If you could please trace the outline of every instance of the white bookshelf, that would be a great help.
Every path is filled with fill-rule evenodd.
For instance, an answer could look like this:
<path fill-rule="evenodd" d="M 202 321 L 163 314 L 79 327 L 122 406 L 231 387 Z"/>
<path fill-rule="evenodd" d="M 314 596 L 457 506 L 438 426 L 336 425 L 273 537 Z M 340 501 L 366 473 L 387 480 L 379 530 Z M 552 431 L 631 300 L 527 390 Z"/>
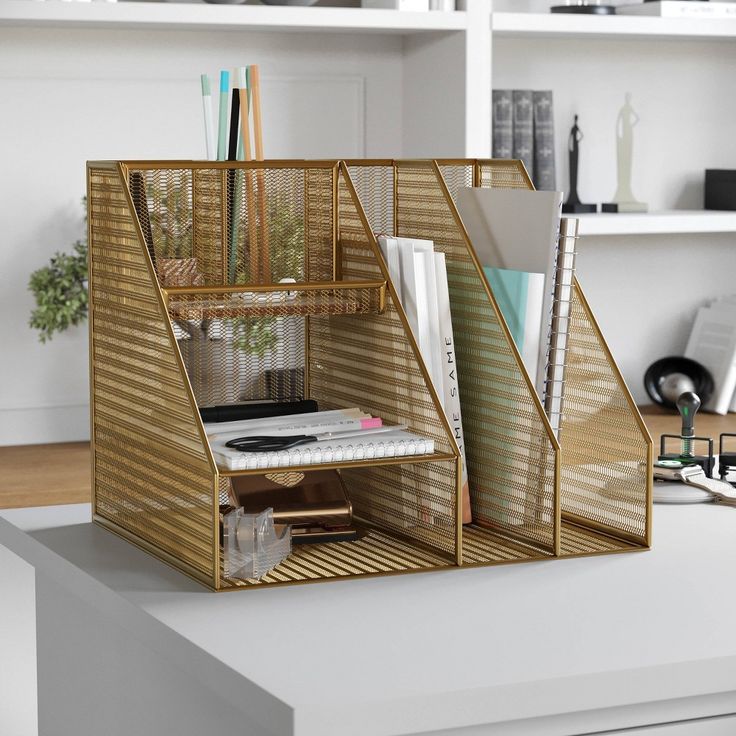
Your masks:
<path fill-rule="evenodd" d="M 0 371 L 6 397 L 0 400 L 0 426 L 14 427 L 0 442 L 49 442 L 83 438 L 88 427 L 86 330 L 73 330 L 41 348 L 27 326 L 29 273 L 81 235 L 81 199 L 86 158 L 198 158 L 203 155 L 198 74 L 250 63 L 260 63 L 265 95 L 266 156 L 279 158 L 491 156 L 491 87 L 555 90 L 558 187 L 567 185 L 566 135 L 574 112 L 580 111 L 585 134 L 580 193 L 582 201 L 607 202 L 616 187 L 612 126 L 625 91 L 631 91 L 643 121 L 636 134 L 634 192 L 655 211 L 645 215 L 602 215 L 583 219 L 581 247 L 586 288 L 632 387 L 640 383 L 640 365 L 626 355 L 678 349 L 638 331 L 636 298 L 621 306 L 598 301 L 618 267 L 631 295 L 639 293 L 678 235 L 688 234 L 698 247 L 683 255 L 695 259 L 713 243 L 723 249 L 722 268 L 703 271 L 687 295 L 702 302 L 710 288 L 731 289 L 730 237 L 736 232 L 736 214 L 694 212 L 702 203 L 703 168 L 736 166 L 736 144 L 729 130 L 736 115 L 736 99 L 730 92 L 736 72 L 736 43 L 736 22 L 625 17 L 599 18 L 541 13 L 545 0 L 458 0 L 459 11 L 420 13 L 340 7 L 287 7 L 158 2 L 63 2 L 59 0 L 0 0 L 0 91 L 12 112 L 3 119 L 5 139 L 35 143 L 7 147 L 0 193 L 7 210 L 3 233 L 8 252 L 7 299 L 22 311 L 5 310 L 0 328 L 7 337 L 8 357 Z M 689 319 L 689 306 L 664 300 L 656 309 L 671 312 L 673 334 Z M 633 275 L 623 264 L 636 248 L 641 264 Z M 618 335 L 609 325 L 636 324 L 637 329 Z M 39 115 L 39 99 L 48 113 Z"/>
<path fill-rule="evenodd" d="M 494 12 L 491 16 L 491 23 L 494 36 L 523 38 L 614 39 L 636 38 L 643 39 L 694 39 L 727 40 L 736 38 L 736 19 L 713 19 L 699 18 L 693 19 L 628 16 L 597 16 L 565 14 L 504 12 Z"/>
<path fill-rule="evenodd" d="M 179 29 L 198 30 L 224 29 L 232 31 L 339 32 L 372 32 L 404 34 L 445 31 L 464 31 L 466 27 L 466 15 L 463 11 L 447 12 L 402 12 L 390 10 L 330 7 L 291 7 L 248 5 L 217 5 L 202 3 L 138 2 L 64 2 L 57 0 L 38 2 L 27 0 L 0 0 L 0 25 L 47 27 L 72 27 L 175 30 Z"/>
<path fill-rule="evenodd" d="M 617 214 L 603 213 L 578 215 L 580 222 L 580 236 L 590 236 L 641 235 L 679 234 L 736 233 L 736 212 L 724 212 L 689 210 L 674 210 L 646 213 L 627 213 Z"/>

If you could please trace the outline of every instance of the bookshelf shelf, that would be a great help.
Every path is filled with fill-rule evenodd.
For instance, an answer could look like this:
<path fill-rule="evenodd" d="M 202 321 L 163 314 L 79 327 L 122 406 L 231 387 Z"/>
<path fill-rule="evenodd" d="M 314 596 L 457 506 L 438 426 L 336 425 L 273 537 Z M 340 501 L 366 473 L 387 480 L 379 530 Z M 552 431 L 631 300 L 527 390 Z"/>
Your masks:
<path fill-rule="evenodd" d="M 690 210 L 668 210 L 646 213 L 616 214 L 601 214 L 579 215 L 581 221 L 580 235 L 587 236 L 666 234 L 731 233 L 736 232 L 736 212 L 725 212 Z"/>
<path fill-rule="evenodd" d="M 24 0 L 0 0 L 0 26 L 119 28 L 123 29 L 142 28 L 165 30 L 187 29 L 194 30 L 226 29 L 231 30 L 339 32 L 359 33 L 370 32 L 405 34 L 444 31 L 464 31 L 467 25 L 465 12 L 410 12 L 353 8 L 313 7 L 282 7 L 169 3 L 119 2 L 69 3 L 52 0 L 45 2 L 28 2 Z"/>
<path fill-rule="evenodd" d="M 549 37 L 579 39 L 605 38 L 676 39 L 699 39 L 728 40 L 736 37 L 736 20 L 710 19 L 688 19 L 624 16 L 602 17 L 579 15 L 558 15 L 539 13 L 494 12 L 491 16 L 491 27 L 495 37 L 527 37 L 532 38 Z"/>

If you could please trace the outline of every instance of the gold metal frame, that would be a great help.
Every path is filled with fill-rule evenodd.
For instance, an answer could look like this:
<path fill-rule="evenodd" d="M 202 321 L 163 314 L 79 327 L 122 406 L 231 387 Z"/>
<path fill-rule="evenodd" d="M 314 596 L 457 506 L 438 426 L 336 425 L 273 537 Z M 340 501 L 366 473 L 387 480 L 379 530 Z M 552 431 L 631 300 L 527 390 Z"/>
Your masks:
<path fill-rule="evenodd" d="M 307 161 L 219 162 L 161 161 L 89 162 L 88 167 L 90 270 L 90 343 L 93 509 L 95 521 L 216 591 L 354 577 L 643 549 L 651 543 L 651 441 L 578 285 L 574 291 L 579 360 L 595 365 L 595 389 L 583 373 L 573 375 L 569 419 L 558 444 L 453 202 L 459 185 L 532 187 L 520 163 L 454 159 L 437 161 Z M 300 546 L 286 561 L 259 581 L 227 580 L 221 572 L 218 506 L 231 476 L 269 472 L 218 470 L 198 411 L 201 377 L 183 348 L 180 326 L 192 320 L 287 323 L 293 318 L 304 319 L 302 391 L 326 408 L 356 405 L 435 440 L 434 455 L 289 468 L 295 472 L 339 468 L 364 535 L 358 542 Z M 374 230 L 433 239 L 447 258 L 475 524 L 461 525 L 461 455 L 379 249 Z M 228 282 L 229 244 L 238 238 L 244 252 L 255 247 L 249 238 L 255 227 L 272 228 L 282 215 L 263 206 L 254 214 L 229 183 L 255 169 L 265 190 L 302 223 L 304 274 L 297 284 L 276 284 L 260 276 L 236 283 Z M 175 238 L 178 257 L 205 273 L 205 283 L 167 284 L 157 266 L 165 238 Z M 148 222 L 148 204 L 137 200 L 129 184 L 133 175 L 146 184 L 155 226 Z M 233 370 L 232 356 L 209 361 L 226 385 Z M 258 307 L 244 306 L 243 294 L 260 295 Z M 250 358 L 242 372 L 256 374 L 258 360 Z M 279 294 L 296 292 L 296 302 L 285 305 Z M 600 479 L 595 488 L 586 482 L 587 475 Z"/>

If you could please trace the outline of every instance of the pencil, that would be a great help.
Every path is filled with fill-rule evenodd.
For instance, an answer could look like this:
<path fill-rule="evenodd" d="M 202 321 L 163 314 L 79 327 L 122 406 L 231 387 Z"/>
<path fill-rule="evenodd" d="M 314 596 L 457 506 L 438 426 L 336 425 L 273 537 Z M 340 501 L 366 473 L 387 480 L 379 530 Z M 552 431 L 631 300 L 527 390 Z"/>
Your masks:
<path fill-rule="evenodd" d="M 223 161 L 226 160 L 228 108 L 229 82 L 229 71 L 223 70 L 220 74 L 220 95 L 219 108 L 217 160 Z"/>
<path fill-rule="evenodd" d="M 249 239 L 249 272 L 250 280 L 256 282 L 259 277 L 259 262 L 256 211 L 252 171 L 246 169 L 245 178 L 248 225 Z M 252 149 L 251 145 L 249 112 L 250 108 L 249 99 L 250 93 L 246 66 L 239 69 L 241 80 L 240 93 L 241 139 L 243 146 L 243 160 L 252 161 Z"/>
<path fill-rule="evenodd" d="M 262 238 L 262 246 L 260 250 L 261 272 L 261 277 L 264 282 L 270 283 L 272 279 L 270 265 L 268 222 L 266 208 L 265 180 L 263 170 L 259 168 L 256 173 L 258 188 L 258 203 L 260 226 L 260 231 Z M 248 67 L 249 75 L 249 85 L 251 92 L 251 98 L 253 114 L 255 157 L 257 161 L 263 161 L 263 136 L 261 114 L 260 83 L 259 69 L 258 65 L 252 65 Z"/>
<path fill-rule="evenodd" d="M 206 152 L 207 160 L 215 160 L 216 156 L 216 151 L 212 110 L 212 103 L 210 81 L 207 74 L 201 74 L 201 84 L 204 119 L 206 146 Z"/>

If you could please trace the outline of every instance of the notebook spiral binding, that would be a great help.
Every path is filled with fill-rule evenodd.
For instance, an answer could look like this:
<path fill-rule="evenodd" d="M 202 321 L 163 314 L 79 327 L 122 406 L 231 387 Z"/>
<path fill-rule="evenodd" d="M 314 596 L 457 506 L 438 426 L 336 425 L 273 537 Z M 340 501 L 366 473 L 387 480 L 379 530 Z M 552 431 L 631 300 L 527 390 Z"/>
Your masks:
<path fill-rule="evenodd" d="M 574 218 L 561 218 L 560 229 L 556 254 L 557 267 L 547 341 L 548 346 L 547 353 L 546 378 L 544 388 L 544 406 L 554 432 L 559 439 L 562 420 L 565 383 L 565 370 L 567 362 L 567 338 L 569 334 L 573 279 L 575 274 L 576 246 L 578 238 L 579 220 Z"/>

